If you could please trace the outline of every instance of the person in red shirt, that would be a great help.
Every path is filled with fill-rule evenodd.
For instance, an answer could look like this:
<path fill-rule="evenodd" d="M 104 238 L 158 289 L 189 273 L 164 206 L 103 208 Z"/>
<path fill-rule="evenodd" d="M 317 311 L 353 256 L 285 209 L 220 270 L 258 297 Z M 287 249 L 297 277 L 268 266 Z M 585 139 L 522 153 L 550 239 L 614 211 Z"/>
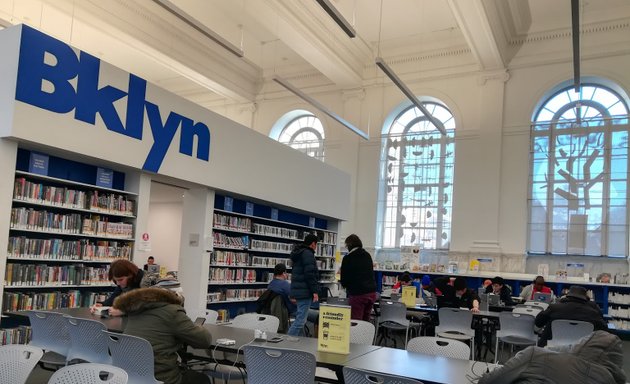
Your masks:
<path fill-rule="evenodd" d="M 533 299 L 535 293 L 546 293 L 551 294 L 551 301 L 553 302 L 555 301 L 555 297 L 553 292 L 550 288 L 545 286 L 545 281 L 543 276 L 537 276 L 533 282 L 533 283 L 523 288 L 520 294 L 520 297 L 525 300 L 528 301 Z"/>

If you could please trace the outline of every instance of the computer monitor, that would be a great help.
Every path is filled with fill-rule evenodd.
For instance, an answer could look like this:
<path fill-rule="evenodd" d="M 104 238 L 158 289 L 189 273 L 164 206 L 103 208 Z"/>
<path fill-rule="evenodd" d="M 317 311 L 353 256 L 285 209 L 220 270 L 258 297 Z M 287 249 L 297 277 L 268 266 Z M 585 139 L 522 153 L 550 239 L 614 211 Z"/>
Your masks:
<path fill-rule="evenodd" d="M 550 303 L 551 301 L 551 294 L 549 293 L 536 292 L 533 296 L 533 300 L 545 303 Z"/>
<path fill-rule="evenodd" d="M 160 265 L 157 264 L 147 265 L 147 272 L 152 273 L 158 273 L 159 275 L 160 269 Z"/>

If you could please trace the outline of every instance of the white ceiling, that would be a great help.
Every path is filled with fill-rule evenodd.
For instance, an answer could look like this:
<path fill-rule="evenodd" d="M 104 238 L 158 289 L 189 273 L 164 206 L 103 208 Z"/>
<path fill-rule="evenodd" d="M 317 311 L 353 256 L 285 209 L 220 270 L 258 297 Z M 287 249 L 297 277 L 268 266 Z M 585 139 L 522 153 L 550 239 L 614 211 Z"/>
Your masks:
<path fill-rule="evenodd" d="M 193 101 L 210 108 L 217 105 L 254 102 L 274 74 L 294 79 L 302 86 L 325 85 L 345 89 L 362 88 L 374 75 L 373 64 L 375 56 L 383 56 L 387 62 L 404 62 L 406 57 L 436 54 L 453 49 L 470 52 L 476 71 L 506 69 L 520 47 L 515 41 L 524 41 L 528 35 L 568 31 L 571 21 L 569 0 L 331 0 L 344 17 L 353 24 L 358 34 L 356 39 L 349 39 L 314 0 L 170 0 L 176 5 L 236 46 L 242 47 L 245 58 L 237 58 L 150 0 L 0 0 L 0 24 L 10 25 L 24 22 Z M 583 25 L 630 21 L 630 0 L 582 0 Z M 305 83 L 304 78 L 311 78 L 314 83 Z"/>

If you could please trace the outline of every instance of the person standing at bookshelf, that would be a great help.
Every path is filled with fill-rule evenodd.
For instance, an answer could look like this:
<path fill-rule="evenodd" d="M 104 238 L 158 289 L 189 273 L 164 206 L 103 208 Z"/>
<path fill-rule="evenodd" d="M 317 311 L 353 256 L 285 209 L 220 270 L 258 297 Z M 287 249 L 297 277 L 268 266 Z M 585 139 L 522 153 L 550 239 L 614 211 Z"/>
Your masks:
<path fill-rule="evenodd" d="M 352 234 L 345 239 L 345 245 L 349 252 L 343 259 L 340 270 L 340 281 L 342 286 L 346 289 L 351 309 L 351 319 L 369 321 L 373 306 L 376 299 L 376 285 L 372 258 L 370 254 L 363 249 L 362 242 L 357 235 Z"/>
<path fill-rule="evenodd" d="M 302 243 L 293 250 L 290 256 L 292 263 L 291 290 L 291 297 L 296 300 L 297 308 L 296 316 L 287 334 L 291 336 L 298 336 L 303 334 L 303 329 L 306 322 L 310 306 L 314 302 L 318 302 L 319 285 L 317 280 L 318 274 L 318 269 L 314 252 L 317 246 L 318 239 L 317 235 L 308 233 L 305 237 Z"/>
<path fill-rule="evenodd" d="M 140 288 L 144 275 L 144 271 L 139 269 L 135 264 L 128 260 L 124 259 L 117 259 L 110 266 L 108 277 L 117 286 L 105 301 L 93 305 L 90 309 L 93 314 L 99 306 L 112 306 L 116 298 L 122 294 L 131 290 Z M 118 309 L 110 308 L 108 313 L 112 316 L 120 316 L 124 313 Z"/>

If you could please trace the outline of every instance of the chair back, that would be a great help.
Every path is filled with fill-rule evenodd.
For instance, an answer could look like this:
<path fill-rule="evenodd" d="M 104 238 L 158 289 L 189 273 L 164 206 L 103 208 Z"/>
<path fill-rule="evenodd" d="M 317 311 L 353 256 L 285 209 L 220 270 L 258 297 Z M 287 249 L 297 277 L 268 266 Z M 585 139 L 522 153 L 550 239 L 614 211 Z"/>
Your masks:
<path fill-rule="evenodd" d="M 436 328 L 435 333 L 454 331 L 468 335 L 474 335 L 474 332 L 471 327 L 473 315 L 471 311 L 454 308 L 443 307 L 445 308 L 439 308 L 438 312 L 439 324 Z"/>
<path fill-rule="evenodd" d="M 518 305 L 513 309 L 512 313 L 522 314 L 527 315 L 535 316 L 543 310 L 539 307 L 526 305 Z"/>
<path fill-rule="evenodd" d="M 551 324 L 551 333 L 552 339 L 547 342 L 549 346 L 565 345 L 576 344 L 579 339 L 592 333 L 594 329 L 593 324 L 589 322 L 573 320 L 553 320 Z"/>
<path fill-rule="evenodd" d="M 372 345 L 374 339 L 375 331 L 375 326 L 371 323 L 366 321 L 358 320 L 351 320 L 350 335 L 350 343 L 361 344 Z"/>
<path fill-rule="evenodd" d="M 28 315 L 32 330 L 32 338 L 29 345 L 39 347 L 46 351 L 51 351 L 59 354 L 65 357 L 70 349 L 71 343 L 69 334 L 67 328 L 67 322 L 63 314 L 43 311 L 28 311 L 26 314 Z"/>
<path fill-rule="evenodd" d="M 523 339 L 531 341 L 535 343 L 538 337 L 534 330 L 535 317 L 529 314 L 523 314 L 512 312 L 500 312 L 499 315 L 500 330 L 497 331 L 497 337 L 503 337 L 508 336 L 519 339 Z"/>
<path fill-rule="evenodd" d="M 523 304 L 529 306 L 538 307 L 542 309 L 540 310 L 544 310 L 548 308 L 549 307 L 549 303 L 542 302 L 538 301 L 527 301 Z"/>
<path fill-rule="evenodd" d="M 67 327 L 71 342 L 71 346 L 66 357 L 67 362 L 77 359 L 93 363 L 107 364 L 111 364 L 111 356 L 109 355 L 108 338 L 104 332 L 106 328 L 104 324 L 98 321 L 87 319 L 71 317 L 66 317 Z"/>
<path fill-rule="evenodd" d="M 271 348 L 267 347 L 251 345 L 247 345 L 243 348 L 244 352 L 244 359 L 247 370 L 247 380 L 248 384 L 311 384 L 315 382 L 316 360 L 314 355 L 307 352 L 288 349 Z"/>
<path fill-rule="evenodd" d="M 124 370 L 110 365 L 91 363 L 85 363 L 67 366 L 60 369 L 53 374 L 47 384 L 128 384 L 128 375 Z"/>
<path fill-rule="evenodd" d="M 34 346 L 19 344 L 9 345 L 0 346 L 0 383 L 25 384 L 31 372 L 43 355 L 42 349 Z"/>
<path fill-rule="evenodd" d="M 230 326 L 234 327 L 254 330 L 256 329 L 267 332 L 277 333 L 279 325 L 279 320 L 276 316 L 262 314 L 252 313 L 248 313 L 237 316 L 233 319 Z"/>
<path fill-rule="evenodd" d="M 348 298 L 336 297 L 328 297 L 326 303 L 326 304 L 331 305 L 340 305 L 349 306 L 349 300 Z"/>
<path fill-rule="evenodd" d="M 409 326 L 409 321 L 406 317 L 407 308 L 405 304 L 400 302 L 389 300 L 382 300 L 379 302 L 380 312 L 378 323 L 380 324 L 388 322 L 393 322 L 405 326 Z"/>
<path fill-rule="evenodd" d="M 467 360 L 470 358 L 471 354 L 470 348 L 468 345 L 461 341 L 436 337 L 424 336 L 426 337 L 417 337 L 410 340 L 407 345 L 407 350 L 413 352 L 417 352 L 425 354 Z"/>
<path fill-rule="evenodd" d="M 381 373 L 377 373 L 350 367 L 343 367 L 343 372 L 344 382 L 347 384 L 421 384 L 423 382 L 412 379 Z"/>
<path fill-rule="evenodd" d="M 109 348 L 112 360 L 112 365 L 121 368 L 126 371 L 129 377 L 129 382 L 133 384 L 156 384 L 161 383 L 154 378 L 154 355 L 152 346 L 148 341 L 142 338 L 130 335 L 103 331 L 107 335 Z"/>

